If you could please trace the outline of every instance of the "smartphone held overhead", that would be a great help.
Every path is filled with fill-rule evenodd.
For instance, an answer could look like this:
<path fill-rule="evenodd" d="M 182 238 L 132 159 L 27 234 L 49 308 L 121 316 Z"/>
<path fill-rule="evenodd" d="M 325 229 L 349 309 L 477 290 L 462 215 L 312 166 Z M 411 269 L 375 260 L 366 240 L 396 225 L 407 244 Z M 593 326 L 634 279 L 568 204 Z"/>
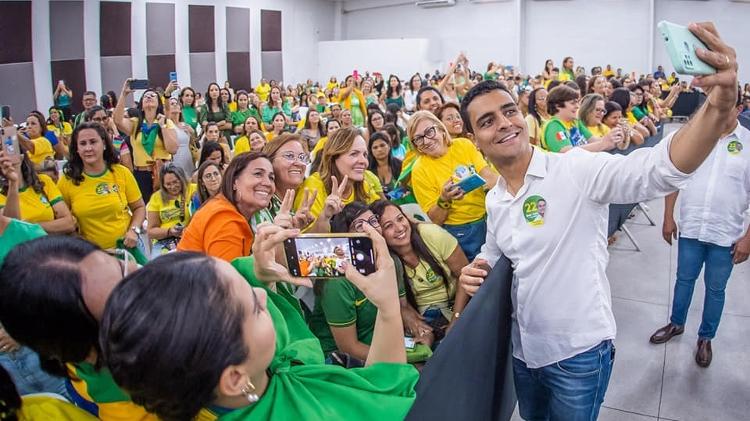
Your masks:
<path fill-rule="evenodd" d="M 699 59 L 696 53 L 697 48 L 709 50 L 707 46 L 690 31 L 687 27 L 666 21 L 660 21 L 657 26 L 665 43 L 666 49 L 674 68 L 677 73 L 687 75 L 706 75 L 716 73 L 716 69 Z"/>
<path fill-rule="evenodd" d="M 147 79 L 131 79 L 129 82 L 129 88 L 133 90 L 144 90 L 148 88 L 149 86 L 149 80 Z"/>
<path fill-rule="evenodd" d="M 284 246 L 288 268 L 291 274 L 298 277 L 308 277 L 320 279 L 328 279 L 344 276 L 344 263 L 352 264 L 360 274 L 367 275 L 375 272 L 375 258 L 371 239 L 365 235 L 359 234 L 309 234 L 286 240 Z"/>

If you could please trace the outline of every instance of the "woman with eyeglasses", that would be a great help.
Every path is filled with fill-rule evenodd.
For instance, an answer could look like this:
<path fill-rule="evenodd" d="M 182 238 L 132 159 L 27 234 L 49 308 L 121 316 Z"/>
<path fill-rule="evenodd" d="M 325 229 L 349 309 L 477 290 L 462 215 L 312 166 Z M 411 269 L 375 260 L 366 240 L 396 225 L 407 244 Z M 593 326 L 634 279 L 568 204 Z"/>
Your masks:
<path fill-rule="evenodd" d="M 374 332 L 378 309 L 355 284 L 342 277 L 315 283 L 313 288 L 315 293 L 315 305 L 309 321 L 310 329 L 320 341 L 323 352 L 332 361 L 339 357 L 330 355 L 336 351 L 352 357 L 362 363 L 367 360 Z M 364 233 L 366 223 L 380 233 L 382 232 L 377 218 L 365 203 L 355 201 L 347 205 L 332 220 L 331 225 L 333 233 Z M 405 296 L 403 280 L 403 265 L 397 256 L 392 256 L 395 266 L 396 278 L 388 281 L 397 283 L 400 298 Z M 308 260 L 316 261 L 316 256 L 307 256 Z M 425 339 L 428 346 L 432 342 Z"/>
<path fill-rule="evenodd" d="M 578 111 L 578 117 L 589 130 L 593 136 L 602 137 L 607 134 L 610 130 L 608 126 L 602 123 L 602 119 L 606 112 L 604 99 L 601 95 L 594 93 L 586 95 L 582 98 L 580 107 Z"/>
<path fill-rule="evenodd" d="M 125 103 L 129 95 L 133 92 L 129 84 L 132 79 L 127 79 L 123 85 L 121 93 L 113 114 L 113 119 L 119 130 L 129 135 L 132 148 L 134 168 L 133 173 L 145 198 L 150 198 L 154 190 L 158 188 L 158 173 L 161 166 L 172 159 L 172 154 L 176 153 L 179 146 L 173 122 L 166 118 L 159 94 L 155 90 L 147 89 L 142 95 L 137 107 L 140 116 L 132 118 L 125 118 Z"/>
<path fill-rule="evenodd" d="M 648 104 L 644 87 L 638 84 L 634 84 L 630 89 L 631 101 L 631 106 L 626 113 L 626 116 L 631 123 L 637 122 L 647 128 L 650 136 L 656 135 L 657 129 L 654 121 L 655 117 L 648 112 Z"/>
<path fill-rule="evenodd" d="M 173 164 L 166 164 L 162 169 L 160 175 L 161 188 L 153 194 L 147 206 L 148 236 L 152 240 L 151 257 L 153 259 L 167 252 L 175 250 L 184 229 L 190 221 L 189 202 L 191 197 L 194 192 L 191 184 L 188 183 L 185 173 L 181 168 Z"/>
<path fill-rule="evenodd" d="M 128 420 L 155 421 L 156 417 L 132 402 L 129 396 L 118 387 L 102 360 L 98 338 L 99 324 L 107 301 L 112 291 L 122 278 L 138 269 L 133 261 L 122 261 L 84 240 L 66 236 L 48 236 L 22 243 L 13 248 L 7 256 L 0 271 L 0 321 L 7 332 L 17 341 L 39 354 L 41 364 L 47 372 L 65 378 L 67 391 L 73 403 L 104 421 L 123 421 Z M 34 265 L 28 264 L 33 255 Z M 48 419 L 58 419 L 48 414 Z"/>
<path fill-rule="evenodd" d="M 235 258 L 249 255 L 254 237 L 250 223 L 256 213 L 267 208 L 275 191 L 273 166 L 265 154 L 240 154 L 231 162 L 222 176 L 221 191 L 198 210 L 192 218 L 189 225 L 183 231 L 181 239 L 177 246 L 178 250 L 199 252 L 231 262 Z"/>
<path fill-rule="evenodd" d="M 405 273 L 405 294 L 406 302 L 402 302 L 402 313 L 407 305 L 417 310 L 417 318 L 406 317 L 405 326 L 409 334 L 419 341 L 433 336 L 435 341 L 439 341 L 454 322 L 459 318 L 469 299 L 463 288 L 458 288 L 458 279 L 462 269 L 469 262 L 456 239 L 444 229 L 432 223 L 418 223 L 409 219 L 400 207 L 388 201 L 377 201 L 369 207 L 378 220 L 382 234 L 390 250 L 403 262 Z"/>
<path fill-rule="evenodd" d="M 624 134 L 619 128 L 613 129 L 603 136 L 599 137 L 591 133 L 582 120 L 578 119 L 579 102 L 580 96 L 578 91 L 566 85 L 559 85 L 550 90 L 547 100 L 548 110 L 553 116 L 542 128 L 541 146 L 551 152 L 565 153 L 575 147 L 581 147 L 592 152 L 607 151 L 612 149 L 618 144 L 624 140 Z"/>
<path fill-rule="evenodd" d="M 74 232 L 76 228 L 76 222 L 72 215 L 68 206 L 63 200 L 62 194 L 53 180 L 47 175 L 38 173 L 22 147 L 21 148 L 20 160 L 9 157 L 4 159 L 0 174 L 4 177 L 0 178 L 0 213 L 29 223 L 37 224 L 49 234 L 68 234 Z M 0 156 L 7 157 L 4 150 Z"/>
<path fill-rule="evenodd" d="M 310 211 L 315 220 L 314 226 L 307 228 L 313 232 L 330 232 L 329 220 L 347 204 L 357 200 L 368 204 L 382 197 L 382 187 L 374 174 L 366 175 L 369 164 L 367 144 L 358 129 L 352 127 L 339 129 L 326 143 L 321 152 L 321 160 L 320 169 L 306 178 L 301 188 L 306 189 L 311 192 L 317 191 L 317 195 Z M 303 195 L 297 194 L 295 201 L 295 209 L 299 209 L 303 200 Z"/>
<path fill-rule="evenodd" d="M 448 129 L 435 115 L 427 111 L 415 112 L 409 121 L 407 132 L 418 158 L 414 164 L 411 175 L 412 186 L 417 202 L 433 223 L 443 227 L 456 238 L 467 257 L 474 259 L 484 241 L 486 229 L 485 214 L 485 191 L 495 185 L 498 176 L 489 166 L 471 141 L 464 138 L 451 139 Z M 464 192 L 457 182 L 476 173 L 485 180 L 484 188 L 478 188 L 469 192 Z"/>
<path fill-rule="evenodd" d="M 197 185 L 196 190 L 191 197 L 190 206 L 190 216 L 194 215 L 200 207 L 210 199 L 217 195 L 221 190 L 223 166 L 213 161 L 207 161 L 200 165 L 196 173 Z"/>
<path fill-rule="evenodd" d="M 146 212 L 140 190 L 132 173 L 118 162 L 117 156 L 108 134 L 101 124 L 90 122 L 83 122 L 73 131 L 70 149 L 70 159 L 65 165 L 58 186 L 65 202 L 71 210 L 78 223 L 80 236 L 103 249 L 111 249 L 116 247 L 118 240 L 122 239 L 127 248 L 136 247 Z"/>

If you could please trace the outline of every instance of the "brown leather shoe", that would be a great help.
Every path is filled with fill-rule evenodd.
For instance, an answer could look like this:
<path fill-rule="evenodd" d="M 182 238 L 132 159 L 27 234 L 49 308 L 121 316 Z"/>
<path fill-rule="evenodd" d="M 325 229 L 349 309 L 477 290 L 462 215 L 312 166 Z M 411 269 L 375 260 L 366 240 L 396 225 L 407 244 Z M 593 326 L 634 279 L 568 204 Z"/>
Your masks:
<path fill-rule="evenodd" d="M 712 360 L 712 353 L 711 340 L 699 339 L 697 343 L 697 347 L 698 347 L 695 358 L 697 364 L 701 367 L 705 368 L 709 366 Z"/>
<path fill-rule="evenodd" d="M 650 342 L 654 344 L 661 344 L 666 342 L 670 340 L 673 336 L 681 335 L 684 331 L 684 326 L 678 326 L 670 322 L 669 324 L 657 330 L 650 338 Z"/>

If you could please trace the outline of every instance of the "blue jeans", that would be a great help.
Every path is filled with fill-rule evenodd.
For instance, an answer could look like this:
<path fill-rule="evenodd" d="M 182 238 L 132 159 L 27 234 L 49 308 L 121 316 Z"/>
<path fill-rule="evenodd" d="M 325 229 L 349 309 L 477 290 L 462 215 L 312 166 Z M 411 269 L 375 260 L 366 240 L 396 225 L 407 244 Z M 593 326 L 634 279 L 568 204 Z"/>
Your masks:
<path fill-rule="evenodd" d="M 485 242 L 486 236 L 486 219 L 482 218 L 481 220 L 465 224 L 457 225 L 450 225 L 444 224 L 443 228 L 456 238 L 460 247 L 464 252 L 467 258 L 470 262 L 479 254 L 481 247 Z"/>
<path fill-rule="evenodd" d="M 731 253 L 731 247 L 724 247 L 694 239 L 679 237 L 677 277 L 675 284 L 671 322 L 676 325 L 681 326 L 685 325 L 696 281 L 705 262 L 704 280 L 706 292 L 704 302 L 702 320 L 698 334 L 699 338 L 710 340 L 715 337 L 719 324 L 725 300 L 725 289 L 733 267 L 733 257 Z"/>
<path fill-rule="evenodd" d="M 514 379 L 518 400 L 520 417 L 528 421 L 589 421 L 596 420 L 608 386 L 615 355 L 615 347 L 610 339 L 589 350 L 562 361 L 541 368 L 531 369 L 521 360 L 513 357 L 513 367 Z"/>
<path fill-rule="evenodd" d="M 35 393 L 55 393 L 68 398 L 63 378 L 53 376 L 45 372 L 41 369 L 38 355 L 29 348 L 22 346 L 18 351 L 6 353 L 0 353 L 0 364 L 10 375 L 15 384 L 20 395 Z"/>

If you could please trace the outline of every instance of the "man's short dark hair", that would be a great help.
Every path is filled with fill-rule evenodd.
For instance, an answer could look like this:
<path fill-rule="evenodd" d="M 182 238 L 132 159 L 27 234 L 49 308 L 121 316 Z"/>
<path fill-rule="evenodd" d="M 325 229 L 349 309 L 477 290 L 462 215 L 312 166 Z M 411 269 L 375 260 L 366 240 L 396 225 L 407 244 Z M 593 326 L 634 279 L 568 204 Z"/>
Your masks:
<path fill-rule="evenodd" d="M 94 96 L 96 100 L 97 95 L 96 92 L 92 91 L 85 91 L 82 97 L 85 96 Z"/>
<path fill-rule="evenodd" d="M 444 99 L 440 91 L 436 88 L 428 85 L 429 86 L 424 86 L 421 88 L 419 90 L 416 97 L 417 109 L 421 109 L 419 107 L 423 93 L 429 91 L 434 91 L 439 97 L 441 101 L 441 103 L 445 103 Z"/>
<path fill-rule="evenodd" d="M 468 108 L 472 101 L 476 98 L 496 90 L 504 92 L 513 97 L 506 85 L 497 81 L 487 80 L 479 83 L 470 89 L 463 98 L 461 102 L 460 113 L 464 123 L 465 130 L 470 133 L 474 133 L 469 117 Z"/>
<path fill-rule="evenodd" d="M 547 103 L 548 113 L 554 116 L 561 108 L 565 107 L 565 102 L 573 100 L 577 100 L 580 98 L 580 94 L 574 89 L 566 85 L 559 85 L 548 92 Z"/>

